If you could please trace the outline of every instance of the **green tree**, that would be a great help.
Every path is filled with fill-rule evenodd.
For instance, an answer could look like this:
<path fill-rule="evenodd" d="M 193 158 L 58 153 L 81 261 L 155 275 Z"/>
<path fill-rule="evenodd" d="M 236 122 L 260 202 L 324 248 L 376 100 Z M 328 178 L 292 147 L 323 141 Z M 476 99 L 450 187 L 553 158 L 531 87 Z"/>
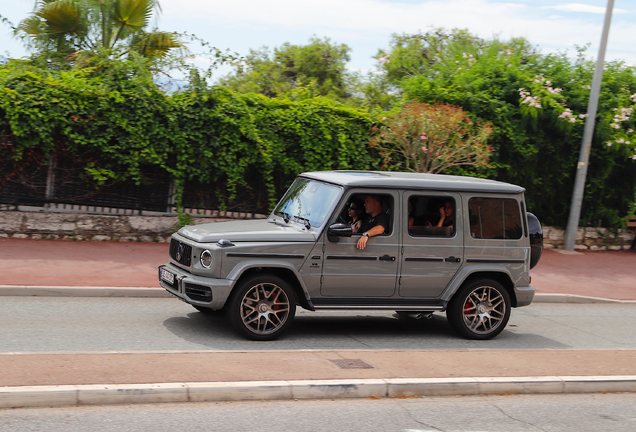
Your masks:
<path fill-rule="evenodd" d="M 437 30 L 425 34 L 393 36 L 389 49 L 379 52 L 377 57 L 386 79 L 404 99 L 431 103 L 442 102 L 462 107 L 474 120 L 491 122 L 494 130 L 488 141 L 494 150 L 490 168 L 453 168 L 454 173 L 485 176 L 522 185 L 527 188 L 528 208 L 537 213 L 544 223 L 562 226 L 566 224 L 576 165 L 594 65 L 584 57 L 584 49 L 574 61 L 565 54 L 541 55 L 524 39 L 499 40 L 478 38 L 459 30 L 448 32 Z M 617 124 L 612 121 L 618 110 L 632 107 L 630 98 L 636 91 L 636 71 L 619 62 L 607 63 L 597 121 L 582 220 L 584 224 L 620 225 L 620 218 L 628 214 L 636 189 L 636 177 L 633 160 L 627 157 L 634 154 L 633 139 L 628 139 L 634 128 L 632 119 L 626 118 Z M 608 181 L 617 174 L 625 181 L 621 187 L 610 189 Z"/>
<path fill-rule="evenodd" d="M 60 54 L 70 61 L 74 61 L 91 57 L 101 49 L 129 52 L 134 51 L 144 57 L 153 58 L 166 56 L 170 50 L 185 48 L 177 34 L 147 29 L 153 12 L 161 10 L 158 0 L 38 0 L 34 11 L 18 25 L 14 33 L 26 42 L 28 46 L 38 52 Z"/>
<path fill-rule="evenodd" d="M 307 45 L 294 45 L 286 43 L 272 51 L 266 47 L 256 50 L 252 50 L 242 63 L 236 64 L 234 72 L 220 79 L 219 84 L 241 93 L 259 93 L 269 97 L 289 96 L 293 99 L 305 99 L 317 96 L 324 96 L 339 100 L 344 100 L 351 96 L 347 87 L 348 74 L 346 70 L 346 64 L 350 59 L 350 48 L 343 44 L 338 45 L 332 42 L 327 38 L 321 39 L 313 36 Z"/>

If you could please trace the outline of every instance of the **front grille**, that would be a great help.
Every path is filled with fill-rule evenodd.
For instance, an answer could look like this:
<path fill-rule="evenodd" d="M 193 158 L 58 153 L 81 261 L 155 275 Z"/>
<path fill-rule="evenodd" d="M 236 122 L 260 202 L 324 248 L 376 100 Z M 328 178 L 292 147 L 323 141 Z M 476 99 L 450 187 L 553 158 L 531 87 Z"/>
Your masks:
<path fill-rule="evenodd" d="M 170 243 L 170 249 L 169 253 L 171 258 L 183 265 L 187 266 L 191 266 L 192 247 L 173 238 Z"/>
<path fill-rule="evenodd" d="M 185 283 L 185 293 L 190 299 L 203 302 L 212 302 L 212 293 L 210 287 L 193 284 L 189 283 Z"/>

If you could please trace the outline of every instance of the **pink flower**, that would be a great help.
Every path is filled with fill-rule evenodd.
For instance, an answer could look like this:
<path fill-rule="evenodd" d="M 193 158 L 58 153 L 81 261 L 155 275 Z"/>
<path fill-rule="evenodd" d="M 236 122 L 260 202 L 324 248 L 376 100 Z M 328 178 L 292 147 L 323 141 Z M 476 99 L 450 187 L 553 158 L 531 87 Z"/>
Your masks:
<path fill-rule="evenodd" d="M 426 133 L 423 133 L 421 137 L 419 137 L 423 140 L 429 139 L 428 138 L 428 136 L 427 138 Z"/>
<path fill-rule="evenodd" d="M 383 121 L 387 119 L 386 117 L 382 117 L 382 119 Z"/>
<path fill-rule="evenodd" d="M 422 148 L 423 149 L 421 150 L 426 152 L 428 149 L 427 148 L 423 146 Z"/>

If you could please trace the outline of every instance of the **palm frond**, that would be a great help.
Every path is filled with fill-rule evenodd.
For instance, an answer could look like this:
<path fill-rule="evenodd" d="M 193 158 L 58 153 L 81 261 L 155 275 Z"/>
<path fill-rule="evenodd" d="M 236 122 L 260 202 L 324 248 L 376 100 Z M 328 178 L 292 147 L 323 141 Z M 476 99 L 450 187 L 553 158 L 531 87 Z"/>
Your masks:
<path fill-rule="evenodd" d="M 40 36 L 43 32 L 42 21 L 39 17 L 32 15 L 22 20 L 19 24 L 15 31 L 17 33 L 22 32 L 27 34 L 31 36 Z"/>
<path fill-rule="evenodd" d="M 177 34 L 168 32 L 152 31 L 154 32 L 144 33 L 134 36 L 132 44 L 134 49 L 138 51 L 143 56 L 148 58 L 159 57 L 164 57 L 173 49 L 178 49 L 184 51 L 188 51 L 184 44 L 179 38 Z"/>
<path fill-rule="evenodd" d="M 126 27 L 130 31 L 134 32 L 142 29 L 149 23 L 155 3 L 153 0 L 119 0 L 115 2 L 114 9 L 115 16 L 119 24 Z"/>
<path fill-rule="evenodd" d="M 36 11 L 35 15 L 39 17 L 46 23 L 47 33 L 54 35 L 77 35 L 83 32 L 85 28 L 82 19 L 81 7 L 77 1 L 73 0 L 57 0 L 41 5 L 43 6 Z"/>

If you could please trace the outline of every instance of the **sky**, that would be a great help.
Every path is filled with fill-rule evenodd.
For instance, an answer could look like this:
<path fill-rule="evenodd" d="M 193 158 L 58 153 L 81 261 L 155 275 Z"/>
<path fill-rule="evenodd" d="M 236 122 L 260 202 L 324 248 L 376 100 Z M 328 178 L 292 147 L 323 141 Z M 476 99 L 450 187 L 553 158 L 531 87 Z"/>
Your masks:
<path fill-rule="evenodd" d="M 161 0 L 162 12 L 156 23 L 161 30 L 193 33 L 221 50 L 228 49 L 241 55 L 249 54 L 249 50 L 266 46 L 273 48 L 287 42 L 304 45 L 313 36 L 330 38 L 333 42 L 347 44 L 351 49 L 351 60 L 348 65 L 350 70 L 365 71 L 372 70 L 377 62 L 372 57 L 381 49 L 388 48 L 391 34 L 426 32 L 432 28 L 463 28 L 483 38 L 498 37 L 503 40 L 513 37 L 525 37 L 543 53 L 566 51 L 574 56 L 574 47 L 589 44 L 588 57 L 597 58 L 607 0 L 579 0 L 573 2 L 554 0 L 289 0 Z M 606 56 L 606 60 L 623 60 L 630 65 L 636 65 L 636 0 L 615 0 Z M 0 0 L 0 15 L 16 24 L 33 10 L 34 0 Z M 0 55 L 13 58 L 28 55 L 19 41 L 12 38 L 10 26 L 0 23 Z M 200 48 L 194 43 L 190 48 L 195 55 Z M 216 76 L 230 71 L 222 68 Z"/>

